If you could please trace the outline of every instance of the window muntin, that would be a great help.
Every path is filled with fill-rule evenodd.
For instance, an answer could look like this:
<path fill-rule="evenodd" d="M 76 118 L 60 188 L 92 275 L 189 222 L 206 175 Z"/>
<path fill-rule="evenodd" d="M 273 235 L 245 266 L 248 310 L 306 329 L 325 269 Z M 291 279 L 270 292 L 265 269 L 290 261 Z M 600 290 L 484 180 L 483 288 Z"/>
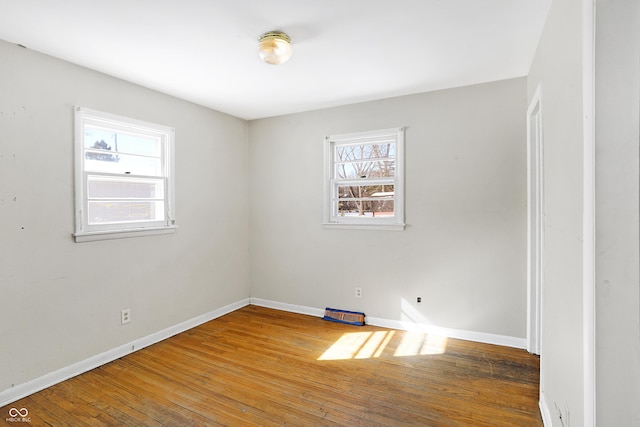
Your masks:
<path fill-rule="evenodd" d="M 331 136 L 325 138 L 325 168 L 327 172 L 325 182 L 325 225 L 385 226 L 391 228 L 402 229 L 404 225 L 403 202 L 403 164 L 404 132 L 402 128 Z"/>
<path fill-rule="evenodd" d="M 86 236 L 99 235 L 103 238 L 129 237 L 125 236 L 104 237 L 109 234 L 136 231 L 157 233 L 159 229 L 171 230 L 175 228 L 175 220 L 173 216 L 173 168 L 172 164 L 173 142 L 173 129 L 166 127 L 86 109 L 76 108 L 76 241 L 95 240 Z"/>

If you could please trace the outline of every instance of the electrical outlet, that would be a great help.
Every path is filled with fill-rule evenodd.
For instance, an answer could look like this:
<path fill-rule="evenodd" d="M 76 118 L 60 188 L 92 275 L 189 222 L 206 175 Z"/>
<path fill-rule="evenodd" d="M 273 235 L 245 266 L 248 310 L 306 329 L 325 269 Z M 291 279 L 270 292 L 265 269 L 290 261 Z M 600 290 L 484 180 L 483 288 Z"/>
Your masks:
<path fill-rule="evenodd" d="M 132 309 L 129 308 L 121 310 L 121 324 L 124 324 L 122 325 L 129 323 L 131 320 L 131 310 Z"/>
<path fill-rule="evenodd" d="M 417 303 L 421 303 L 422 302 L 422 298 L 421 297 L 417 297 Z"/>
<path fill-rule="evenodd" d="M 360 298 L 362 298 L 362 288 L 360 287 L 356 287 L 355 290 L 355 297 Z"/>

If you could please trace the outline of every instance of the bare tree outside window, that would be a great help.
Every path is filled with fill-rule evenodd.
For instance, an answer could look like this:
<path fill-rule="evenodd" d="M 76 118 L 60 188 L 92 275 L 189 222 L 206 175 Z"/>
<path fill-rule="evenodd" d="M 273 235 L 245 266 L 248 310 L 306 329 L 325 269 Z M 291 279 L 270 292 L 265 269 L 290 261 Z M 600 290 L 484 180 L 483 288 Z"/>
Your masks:
<path fill-rule="evenodd" d="M 377 216 L 392 216 L 394 211 L 394 185 L 382 183 L 368 183 L 371 179 L 395 177 L 395 143 L 374 144 L 346 145 L 336 147 L 336 178 L 347 180 L 357 179 L 362 181 L 362 185 L 342 185 L 338 187 L 338 211 L 340 215 Z"/>
<path fill-rule="evenodd" d="M 324 227 L 329 228 L 377 229 L 404 230 L 404 128 L 385 129 L 334 135 L 325 137 L 325 198 Z"/>
<path fill-rule="evenodd" d="M 118 162 L 120 156 L 109 153 L 105 153 L 104 151 L 111 151 L 112 147 L 106 143 L 104 139 L 94 143 L 91 147 L 95 151 L 88 151 L 85 153 L 86 159 L 93 160 L 103 161 Z"/>

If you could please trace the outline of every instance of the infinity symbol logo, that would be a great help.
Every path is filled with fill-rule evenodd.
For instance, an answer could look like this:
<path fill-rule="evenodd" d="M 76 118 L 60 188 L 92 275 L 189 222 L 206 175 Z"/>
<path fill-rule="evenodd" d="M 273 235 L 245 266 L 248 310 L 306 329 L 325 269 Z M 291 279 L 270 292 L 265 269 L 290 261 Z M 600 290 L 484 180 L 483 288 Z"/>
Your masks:
<path fill-rule="evenodd" d="M 12 417 L 16 417 L 20 416 L 21 417 L 25 417 L 28 415 L 28 411 L 27 408 L 15 409 L 17 408 L 11 408 L 9 411 L 9 416 Z"/>

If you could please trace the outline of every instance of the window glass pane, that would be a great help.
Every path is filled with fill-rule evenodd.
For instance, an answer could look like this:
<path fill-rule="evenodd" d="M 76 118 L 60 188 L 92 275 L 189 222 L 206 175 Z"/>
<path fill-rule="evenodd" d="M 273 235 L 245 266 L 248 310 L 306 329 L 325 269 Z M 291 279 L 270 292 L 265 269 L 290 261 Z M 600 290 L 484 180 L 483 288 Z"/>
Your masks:
<path fill-rule="evenodd" d="M 160 158 L 148 157 L 144 157 L 135 155 L 119 154 L 112 154 L 105 151 L 93 150 L 85 150 L 85 170 L 93 172 L 102 172 L 118 174 L 128 174 L 150 176 L 163 176 L 162 162 Z"/>
<path fill-rule="evenodd" d="M 394 215 L 394 185 L 372 185 L 368 186 L 337 186 L 338 194 L 337 207 L 338 215 L 343 216 L 373 217 L 390 216 Z"/>
<path fill-rule="evenodd" d="M 160 138 L 146 135 L 138 135 L 134 134 L 102 129 L 102 128 L 85 125 L 84 132 L 84 148 L 98 149 L 109 151 L 116 153 L 135 154 L 145 156 L 161 157 L 162 143 Z"/>
<path fill-rule="evenodd" d="M 338 201 L 338 215 L 345 217 L 368 217 L 372 218 L 383 217 L 394 217 L 394 200 L 355 200 L 342 200 Z"/>
<path fill-rule="evenodd" d="M 393 159 L 395 156 L 395 143 L 391 142 L 386 143 L 378 143 L 355 145 L 336 145 L 336 162 L 351 162 L 360 160 Z"/>
<path fill-rule="evenodd" d="M 395 161 L 383 160 L 379 161 L 371 162 L 358 162 L 340 163 L 336 164 L 336 170 L 335 174 L 336 178 L 341 179 L 369 178 L 390 177 L 395 177 Z"/>
<path fill-rule="evenodd" d="M 88 206 L 88 221 L 89 225 L 116 223 L 156 221 L 164 221 L 164 202 L 160 201 L 89 201 Z"/>
<path fill-rule="evenodd" d="M 148 199 L 164 199 L 164 180 L 160 179 L 152 180 L 145 180 L 126 178 L 90 176 L 88 178 L 87 194 L 89 199 L 106 198 L 125 199 L 125 198 Z"/>

